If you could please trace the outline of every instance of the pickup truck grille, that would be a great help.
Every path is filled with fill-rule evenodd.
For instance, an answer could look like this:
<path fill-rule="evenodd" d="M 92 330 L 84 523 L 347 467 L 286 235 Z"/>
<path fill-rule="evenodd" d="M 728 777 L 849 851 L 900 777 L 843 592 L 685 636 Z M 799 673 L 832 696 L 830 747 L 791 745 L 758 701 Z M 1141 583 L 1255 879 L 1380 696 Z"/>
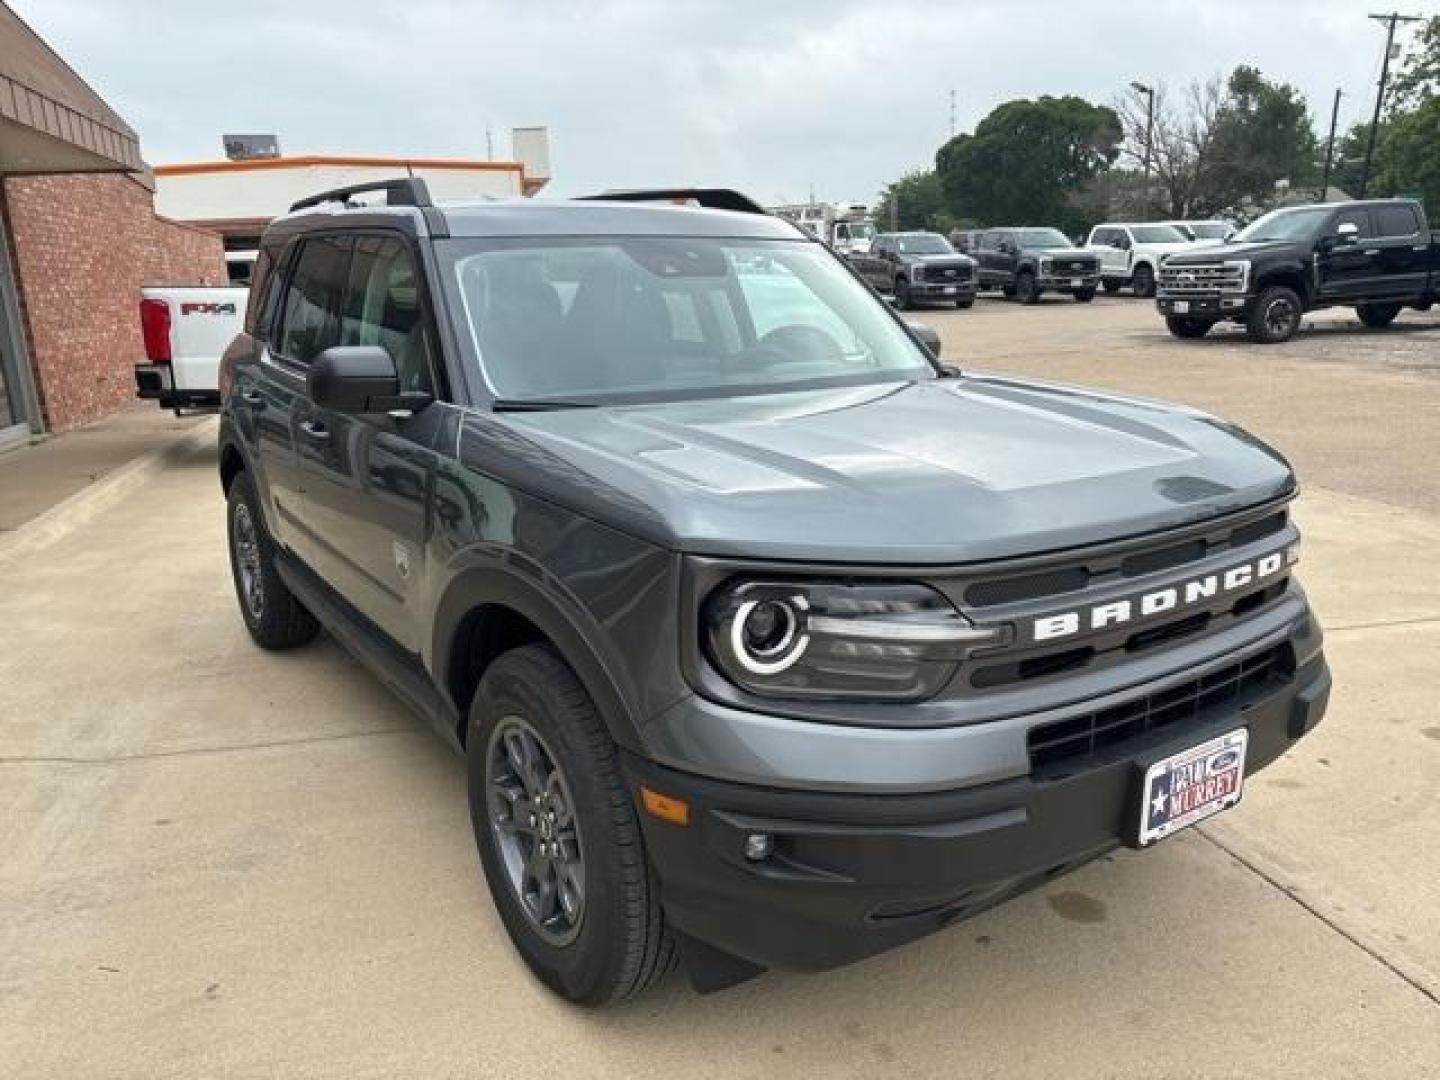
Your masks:
<path fill-rule="evenodd" d="M 1269 648 L 1200 678 L 1109 708 L 1036 726 L 1027 735 L 1027 746 L 1032 770 L 1052 775 L 1068 765 L 1079 765 L 1108 751 L 1123 752 L 1127 744 L 1159 729 L 1173 729 L 1176 733 L 1205 722 L 1222 709 L 1236 705 L 1242 710 L 1294 674 L 1293 650 L 1286 644 Z"/>
<path fill-rule="evenodd" d="M 1054 258 L 1049 260 L 1050 266 L 1050 272 L 1056 275 L 1090 275 L 1098 272 L 1098 261 L 1087 258 Z"/>
<path fill-rule="evenodd" d="M 972 277 L 973 267 L 969 264 L 960 264 L 948 265 L 931 263 L 918 267 L 918 277 L 924 281 L 941 283 L 967 281 Z"/>
<path fill-rule="evenodd" d="M 1246 286 L 1246 272 L 1243 264 L 1216 262 L 1214 263 L 1173 265 L 1162 263 L 1159 271 L 1158 288 L 1161 294 L 1178 297 L 1216 295 L 1222 292 L 1232 293 L 1243 292 Z"/>

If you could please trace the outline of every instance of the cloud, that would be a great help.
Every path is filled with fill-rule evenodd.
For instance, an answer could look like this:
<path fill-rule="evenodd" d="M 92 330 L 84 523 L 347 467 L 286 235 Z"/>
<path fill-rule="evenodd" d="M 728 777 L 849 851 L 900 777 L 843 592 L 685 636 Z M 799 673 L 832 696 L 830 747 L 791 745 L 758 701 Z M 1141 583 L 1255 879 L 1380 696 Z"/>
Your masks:
<path fill-rule="evenodd" d="M 1359 0 L 1308 2 L 1303 19 L 1283 0 L 1077 4 L 1059 0 L 873 3 L 862 0 L 727 0 L 405 0 L 249 0 L 241 4 L 199 0 L 8 0 L 139 131 L 148 160 L 159 162 L 217 157 L 222 131 L 275 131 L 286 151 L 484 156 L 487 126 L 503 156 L 510 126 L 545 124 L 551 128 L 556 194 L 661 183 L 729 184 L 763 199 L 871 199 L 883 183 L 930 161 L 949 131 L 949 94 L 954 89 L 961 131 L 1009 97 L 1070 93 L 1107 102 L 1133 78 L 1185 83 L 1247 62 L 1304 90 L 1319 121 L 1337 84 L 1350 93 L 1345 120 L 1366 115 L 1381 43 Z"/>

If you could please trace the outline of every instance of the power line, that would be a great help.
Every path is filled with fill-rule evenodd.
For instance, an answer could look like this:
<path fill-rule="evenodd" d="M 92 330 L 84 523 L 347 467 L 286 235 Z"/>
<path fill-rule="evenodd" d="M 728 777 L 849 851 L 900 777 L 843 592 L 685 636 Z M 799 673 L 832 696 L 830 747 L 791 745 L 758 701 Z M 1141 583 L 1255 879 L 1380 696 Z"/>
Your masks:
<path fill-rule="evenodd" d="M 1387 24 L 1387 36 L 1381 71 L 1377 91 L 1373 116 L 1369 134 L 1358 195 L 1362 200 L 1366 196 L 1382 107 L 1387 84 L 1396 28 L 1399 23 L 1410 23 L 1422 21 L 1422 16 L 1402 16 L 1397 11 L 1387 15 L 1371 14 L 1369 19 Z"/>

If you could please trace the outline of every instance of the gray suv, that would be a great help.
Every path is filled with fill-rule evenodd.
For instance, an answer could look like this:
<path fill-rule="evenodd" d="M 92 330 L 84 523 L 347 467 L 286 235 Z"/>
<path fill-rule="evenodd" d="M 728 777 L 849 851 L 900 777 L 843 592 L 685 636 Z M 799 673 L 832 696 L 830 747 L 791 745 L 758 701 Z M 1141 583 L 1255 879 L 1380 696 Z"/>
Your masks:
<path fill-rule="evenodd" d="M 474 836 L 492 899 L 521 957 L 545 983 L 570 1000 L 594 1005 L 637 992 L 682 960 L 699 989 L 718 989 L 769 968 L 823 970 L 925 935 L 1123 845 L 1143 848 L 1238 802 L 1244 782 L 1320 721 L 1330 688 L 1319 628 L 1295 579 L 1294 476 L 1280 455 L 1234 427 L 1191 409 L 1025 380 L 964 374 L 945 364 L 828 248 L 731 191 L 618 192 L 595 200 L 434 205 L 420 180 L 321 193 L 271 224 L 263 238 L 244 327 L 223 358 L 220 465 L 238 610 L 255 642 L 269 650 L 303 646 L 324 626 L 465 756 Z M 358 205 L 378 188 L 387 205 Z"/>

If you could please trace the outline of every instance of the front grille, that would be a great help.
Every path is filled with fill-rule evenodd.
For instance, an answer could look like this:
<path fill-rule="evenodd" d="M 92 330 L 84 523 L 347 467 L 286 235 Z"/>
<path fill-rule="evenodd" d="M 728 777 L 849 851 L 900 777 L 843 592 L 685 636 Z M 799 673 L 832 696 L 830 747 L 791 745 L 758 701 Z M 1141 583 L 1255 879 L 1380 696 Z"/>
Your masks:
<path fill-rule="evenodd" d="M 917 268 L 917 275 L 920 279 L 935 282 L 955 282 L 968 280 L 972 273 L 972 267 L 965 265 L 946 266 L 942 265 L 930 265 Z"/>
<path fill-rule="evenodd" d="M 1294 676 L 1293 652 L 1288 644 L 1274 647 L 1196 679 L 1117 706 L 1040 725 L 1028 732 L 1027 743 L 1032 772 L 1062 773 L 1103 754 L 1123 754 L 1128 745 L 1160 729 L 1172 729 L 1176 733 L 1201 724 L 1216 716 L 1221 709 L 1234 706 L 1242 710 L 1253 704 L 1268 691 Z"/>
<path fill-rule="evenodd" d="M 1087 275 L 1096 273 L 1098 264 L 1092 261 L 1076 259 L 1057 259 L 1051 261 L 1051 272 L 1058 275 L 1067 274 Z"/>
<path fill-rule="evenodd" d="M 1222 262 L 1174 265 L 1164 261 L 1159 269 L 1158 288 L 1160 293 L 1173 296 L 1217 295 L 1222 292 L 1244 292 L 1246 285 L 1246 270 L 1243 264 Z"/>

